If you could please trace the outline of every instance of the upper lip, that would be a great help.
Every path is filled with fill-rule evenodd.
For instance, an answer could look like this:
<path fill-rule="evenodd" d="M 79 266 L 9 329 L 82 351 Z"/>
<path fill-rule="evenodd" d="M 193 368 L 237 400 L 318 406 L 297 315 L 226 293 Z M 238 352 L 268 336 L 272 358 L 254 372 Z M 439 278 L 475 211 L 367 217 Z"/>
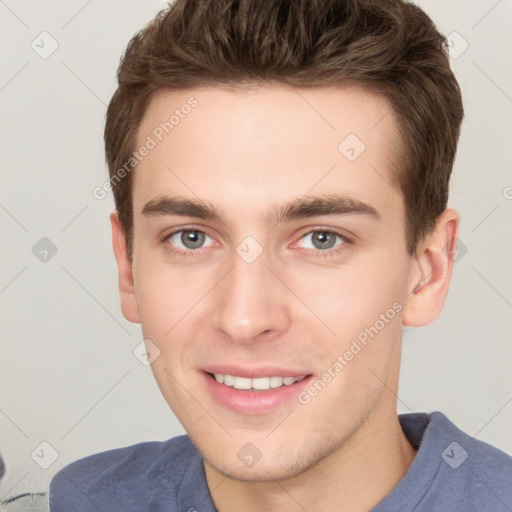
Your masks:
<path fill-rule="evenodd" d="M 202 370 L 208 373 L 245 377 L 247 378 L 268 377 L 272 377 L 276 376 L 283 377 L 297 377 L 306 376 L 311 374 L 307 371 L 290 369 L 286 368 L 269 366 L 261 367 L 245 367 L 226 365 L 209 365 L 202 368 Z"/>

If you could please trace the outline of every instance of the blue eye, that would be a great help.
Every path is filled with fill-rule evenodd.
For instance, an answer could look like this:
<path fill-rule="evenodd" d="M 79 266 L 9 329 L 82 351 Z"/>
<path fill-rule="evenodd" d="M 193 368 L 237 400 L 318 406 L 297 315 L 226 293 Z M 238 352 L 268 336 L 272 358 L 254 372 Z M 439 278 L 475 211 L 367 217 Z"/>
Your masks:
<path fill-rule="evenodd" d="M 347 240 L 344 236 L 339 233 L 333 231 L 327 230 L 316 230 L 308 233 L 303 236 L 300 240 L 306 240 L 309 238 L 312 246 L 305 248 L 312 249 L 322 251 L 328 250 L 341 245 L 347 242 Z"/>
<path fill-rule="evenodd" d="M 190 250 L 200 249 L 209 246 L 213 240 L 203 231 L 195 229 L 182 229 L 166 236 L 164 240 L 170 243 L 176 247 L 178 252 L 184 252 Z M 209 245 L 204 245 L 207 240 L 210 241 Z"/>
<path fill-rule="evenodd" d="M 215 240 L 201 229 L 190 227 L 186 229 L 180 229 L 163 236 L 160 240 L 164 245 L 167 251 L 182 256 L 189 256 L 198 255 L 202 252 L 201 250 L 215 245 Z M 340 251 L 344 250 L 346 245 L 351 244 L 351 240 L 345 235 L 339 232 L 329 229 L 317 229 L 304 234 L 300 239 L 296 246 L 305 249 L 307 253 L 312 251 L 312 256 L 334 256 Z"/>

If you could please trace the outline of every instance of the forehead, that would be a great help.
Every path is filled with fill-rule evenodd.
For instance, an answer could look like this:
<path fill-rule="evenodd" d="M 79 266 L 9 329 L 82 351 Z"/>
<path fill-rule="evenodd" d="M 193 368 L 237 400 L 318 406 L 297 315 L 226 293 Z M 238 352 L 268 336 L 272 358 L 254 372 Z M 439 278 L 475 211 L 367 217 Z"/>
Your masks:
<path fill-rule="evenodd" d="M 138 131 L 136 148 L 147 146 L 151 148 L 135 169 L 133 179 L 134 214 L 140 213 L 146 202 L 163 195 L 178 195 L 199 198 L 228 209 L 243 207 L 242 215 L 261 210 L 265 205 L 274 204 L 308 194 L 340 192 L 365 201 L 376 201 L 384 211 L 401 198 L 393 184 L 400 141 L 391 107 L 384 98 L 354 87 L 293 88 L 286 86 L 265 85 L 248 89 L 233 90 L 215 86 L 205 88 L 157 93 L 149 104 Z"/>

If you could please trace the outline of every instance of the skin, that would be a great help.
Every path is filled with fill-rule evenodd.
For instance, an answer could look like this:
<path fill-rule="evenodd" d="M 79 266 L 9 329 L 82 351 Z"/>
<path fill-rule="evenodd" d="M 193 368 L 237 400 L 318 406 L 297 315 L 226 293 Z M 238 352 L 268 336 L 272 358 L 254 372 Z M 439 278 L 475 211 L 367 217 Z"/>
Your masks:
<path fill-rule="evenodd" d="M 453 253 L 459 226 L 458 213 L 449 209 L 439 217 L 435 231 L 419 244 L 416 257 L 406 253 L 404 198 L 392 183 L 401 144 L 389 105 L 383 98 L 353 87 L 301 89 L 270 85 L 236 92 L 217 87 L 160 93 L 151 100 L 138 132 L 138 145 L 192 95 L 199 103 L 133 170 L 134 240 L 133 262 L 128 258 L 124 234 L 115 211 L 111 216 L 114 250 L 118 266 L 122 312 L 129 321 L 141 323 L 144 336 L 158 347 L 161 355 L 152 363 L 152 370 L 163 395 L 204 457 L 208 487 L 219 511 L 287 510 L 368 511 L 393 489 L 412 463 L 415 453 L 399 426 L 396 410 L 402 327 L 426 325 L 438 316 L 446 298 L 453 265 Z M 320 378 L 357 336 L 397 302 L 402 309 L 306 406 L 292 399 L 271 413 L 251 415 L 234 412 L 217 403 L 206 390 L 200 368 L 213 363 L 260 367 L 268 365 L 299 369 Z M 298 198 L 331 193 L 342 194 L 373 206 L 381 220 L 362 214 L 324 215 L 276 223 L 267 217 L 270 209 Z M 165 195 L 200 200 L 219 209 L 222 218 L 215 221 L 175 215 L 142 215 L 144 204 Z M 161 241 L 163 235 L 192 226 L 208 233 L 202 249 L 187 249 L 178 236 Z M 347 134 L 356 134 L 367 149 L 352 163 L 337 148 Z M 313 234 L 323 230 L 335 230 L 350 236 L 351 243 L 338 238 L 335 247 L 315 250 Z M 250 234 L 264 250 L 250 265 L 236 253 L 237 246 Z M 263 456 L 254 466 L 246 468 L 236 453 L 250 441 Z M 186 255 L 170 252 L 171 247 L 187 251 Z"/>

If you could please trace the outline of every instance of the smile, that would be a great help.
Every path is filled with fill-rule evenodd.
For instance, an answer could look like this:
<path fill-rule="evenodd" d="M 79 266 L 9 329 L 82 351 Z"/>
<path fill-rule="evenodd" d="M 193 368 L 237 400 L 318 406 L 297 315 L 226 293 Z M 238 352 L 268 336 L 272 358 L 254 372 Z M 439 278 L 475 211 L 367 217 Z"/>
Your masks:
<path fill-rule="evenodd" d="M 282 377 L 278 376 L 250 378 L 225 374 L 215 373 L 213 376 L 218 383 L 240 390 L 252 390 L 263 391 L 271 389 L 279 388 L 283 386 L 288 386 L 300 381 L 306 377 L 306 375 L 298 377 Z"/>
<path fill-rule="evenodd" d="M 204 384 L 209 395 L 217 405 L 245 415 L 254 415 L 271 414 L 280 410 L 283 406 L 288 409 L 295 406 L 299 403 L 296 399 L 299 393 L 306 388 L 314 377 L 312 374 L 303 374 L 299 372 L 274 369 L 259 370 L 253 369 L 241 369 L 227 373 L 228 368 L 215 370 L 211 369 L 201 371 Z M 238 373 L 245 373 L 245 375 L 235 375 Z M 261 376 L 266 372 L 267 376 Z M 292 377 L 291 373 L 296 373 Z"/>

